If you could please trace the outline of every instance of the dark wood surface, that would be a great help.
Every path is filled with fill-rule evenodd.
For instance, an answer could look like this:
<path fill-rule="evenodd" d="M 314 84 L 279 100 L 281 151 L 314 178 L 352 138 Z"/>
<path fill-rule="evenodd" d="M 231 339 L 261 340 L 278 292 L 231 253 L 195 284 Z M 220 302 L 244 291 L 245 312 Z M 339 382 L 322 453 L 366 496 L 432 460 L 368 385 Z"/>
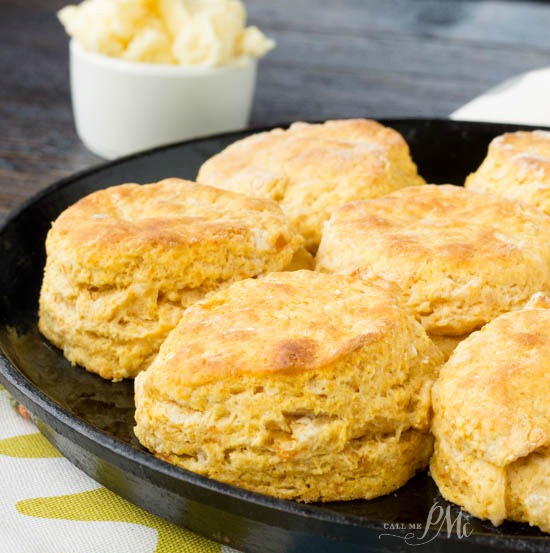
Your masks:
<path fill-rule="evenodd" d="M 277 40 L 278 47 L 261 62 L 251 126 L 264 126 L 287 120 L 356 116 L 417 116 L 442 117 L 493 85 L 516 74 L 550 64 L 550 2 L 415 0 L 248 0 L 249 20 Z M 67 2 L 63 0 L 0 0 L 0 221 L 21 201 L 57 179 L 101 161 L 81 144 L 73 128 L 67 66 L 67 38 L 54 13 Z"/>

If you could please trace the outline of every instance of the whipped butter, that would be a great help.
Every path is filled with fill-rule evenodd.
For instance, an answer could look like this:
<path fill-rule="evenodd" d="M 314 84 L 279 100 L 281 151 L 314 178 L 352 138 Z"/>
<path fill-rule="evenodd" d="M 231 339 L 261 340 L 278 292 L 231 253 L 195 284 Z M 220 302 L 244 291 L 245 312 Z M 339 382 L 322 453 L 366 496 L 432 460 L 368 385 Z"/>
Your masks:
<path fill-rule="evenodd" d="M 84 49 L 113 57 L 139 62 L 216 67 L 234 64 L 247 57 L 261 57 L 274 47 L 274 42 L 268 38 L 255 26 L 246 26 L 246 10 L 241 0 L 84 0 L 81 4 L 64 7 L 57 15 L 69 35 L 78 41 Z"/>

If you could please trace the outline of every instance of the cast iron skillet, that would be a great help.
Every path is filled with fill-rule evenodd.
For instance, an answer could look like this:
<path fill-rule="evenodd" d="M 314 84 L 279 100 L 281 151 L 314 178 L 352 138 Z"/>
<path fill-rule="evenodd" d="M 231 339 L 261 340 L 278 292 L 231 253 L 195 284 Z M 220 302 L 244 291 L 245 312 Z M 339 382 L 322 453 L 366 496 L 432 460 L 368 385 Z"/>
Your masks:
<path fill-rule="evenodd" d="M 550 552 L 550 537 L 527 525 L 506 523 L 498 528 L 463 514 L 461 532 L 470 533 L 469 538 L 456 533 L 459 509 L 442 500 L 432 480 L 425 473 L 417 476 L 398 492 L 375 500 L 306 505 L 272 498 L 210 480 L 161 461 L 143 449 L 133 435 L 133 405 L 132 382 L 110 383 L 69 364 L 59 351 L 40 336 L 37 327 L 37 302 L 44 263 L 44 239 L 51 223 L 63 209 L 93 190 L 126 182 L 148 183 L 172 176 L 194 179 L 201 162 L 228 144 L 250 133 L 241 132 L 167 146 L 121 159 L 69 177 L 43 191 L 11 215 L 0 231 L 0 381 L 35 417 L 41 431 L 73 463 L 108 488 L 145 509 L 179 525 L 217 541 L 249 553 L 410 551 L 412 546 L 422 543 L 421 552 L 474 552 L 505 551 Z M 520 126 L 423 120 L 383 120 L 405 136 L 421 174 L 430 182 L 462 184 L 465 176 L 480 164 L 491 138 Z M 437 520 L 443 513 L 439 508 L 449 508 L 448 519 L 456 524 L 449 531 L 445 520 Z M 427 524 L 431 507 L 436 504 L 431 523 Z"/>

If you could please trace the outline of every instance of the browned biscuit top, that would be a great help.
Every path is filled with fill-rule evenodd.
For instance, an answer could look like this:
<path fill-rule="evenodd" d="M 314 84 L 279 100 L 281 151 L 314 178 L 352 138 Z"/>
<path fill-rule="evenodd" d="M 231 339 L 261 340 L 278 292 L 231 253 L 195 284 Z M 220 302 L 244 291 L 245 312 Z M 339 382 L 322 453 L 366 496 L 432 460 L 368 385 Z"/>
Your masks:
<path fill-rule="evenodd" d="M 520 131 L 512 133 L 506 133 L 494 139 L 489 146 L 489 155 L 500 157 L 504 157 L 510 162 L 515 164 L 520 169 L 523 165 L 532 174 L 534 178 L 550 178 L 550 131 L 536 130 L 538 131 Z"/>
<path fill-rule="evenodd" d="M 73 279 L 91 285 L 126 285 L 132 282 L 148 282 L 153 279 L 166 288 L 182 287 L 214 286 L 219 281 L 232 279 L 244 273 L 244 277 L 287 266 L 303 241 L 293 229 L 277 204 L 269 200 L 253 198 L 180 179 L 171 178 L 149 185 L 126 184 L 97 191 L 82 199 L 64 211 L 53 224 L 47 239 L 48 255 L 54 255 L 68 267 L 72 267 Z"/>
<path fill-rule="evenodd" d="M 423 184 L 410 157 L 408 145 L 399 133 L 375 121 L 362 119 L 328 121 L 322 124 L 294 123 L 286 130 L 278 129 L 253 135 L 234 143 L 205 162 L 198 173 L 197 181 L 253 196 L 269 198 L 279 202 L 298 230 L 306 238 L 306 247 L 315 250 L 321 237 L 322 226 L 334 207 L 351 199 L 375 197 L 405 186 Z"/>
<path fill-rule="evenodd" d="M 504 134 L 495 138 L 491 143 L 486 157 L 478 169 L 466 178 L 465 187 L 477 191 L 493 193 L 510 199 L 522 201 L 534 205 L 550 215 L 550 132 L 540 130 L 536 131 L 522 131 Z"/>
<path fill-rule="evenodd" d="M 258 280 L 250 279 L 236 283 L 187 309 L 179 324 L 166 340 L 149 376 L 158 388 L 173 394 L 186 387 L 200 385 L 210 381 L 251 373 L 292 374 L 329 367 L 333 362 L 370 345 L 380 348 L 403 342 L 404 337 L 410 338 L 410 329 L 403 335 L 404 329 L 415 323 L 407 311 L 400 308 L 392 290 L 357 279 L 333 275 L 325 275 L 307 271 L 299 271 L 291 273 L 272 273 Z"/>
<path fill-rule="evenodd" d="M 126 250 L 130 242 L 136 246 L 142 244 L 150 246 L 175 246 L 179 244 L 191 245 L 205 241 L 227 240 L 231 235 L 246 234 L 254 223 L 261 225 L 262 218 L 282 218 L 276 205 L 268 200 L 253 198 L 180 179 L 170 178 L 150 185 L 125 184 L 97 191 L 78 201 L 62 213 L 54 225 L 57 233 L 64 234 L 75 243 L 101 243 L 105 248 L 112 249 L 122 246 Z M 287 245 L 283 235 L 276 240 L 281 248 Z"/>
<path fill-rule="evenodd" d="M 378 276 L 401 285 L 410 306 L 431 334 L 457 336 L 473 331 L 502 313 L 523 306 L 533 293 L 550 289 L 550 218 L 532 206 L 450 185 L 407 187 L 380 198 L 351 202 L 336 209 L 326 227 L 316 260 L 317 270 L 370 277 Z"/>

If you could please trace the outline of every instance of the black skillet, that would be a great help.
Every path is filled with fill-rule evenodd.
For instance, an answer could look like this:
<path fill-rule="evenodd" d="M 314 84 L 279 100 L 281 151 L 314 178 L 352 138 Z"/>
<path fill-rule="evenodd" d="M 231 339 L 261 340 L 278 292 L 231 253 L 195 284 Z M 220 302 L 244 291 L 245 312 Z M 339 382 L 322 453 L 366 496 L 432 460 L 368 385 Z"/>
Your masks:
<path fill-rule="evenodd" d="M 59 351 L 38 334 L 37 326 L 37 302 L 44 263 L 44 240 L 52 220 L 69 205 L 94 190 L 126 182 L 150 183 L 169 176 L 194 178 L 201 163 L 228 144 L 250 133 L 241 132 L 167 146 L 111 162 L 62 180 L 34 197 L 9 217 L 0 232 L 0 381 L 34 416 L 41 431 L 70 461 L 108 488 L 145 509 L 204 536 L 249 553 L 336 553 L 381 551 L 464 552 L 521 551 L 537 553 L 550 552 L 550 537 L 524 524 L 506 523 L 497 528 L 462 513 L 461 530 L 468 537 L 456 532 L 460 509 L 442 500 L 431 478 L 423 473 L 397 492 L 375 500 L 306 505 L 256 494 L 202 477 L 165 463 L 144 450 L 133 435 L 133 405 L 132 382 L 110 383 L 77 367 L 71 367 Z M 462 184 L 465 176 L 479 165 L 492 138 L 519 126 L 420 119 L 382 121 L 400 131 L 408 142 L 420 172 L 429 182 Z M 448 518 L 434 523 L 448 509 Z M 433 505 L 431 524 L 426 525 Z M 455 524 L 448 529 L 447 520 Z"/>

